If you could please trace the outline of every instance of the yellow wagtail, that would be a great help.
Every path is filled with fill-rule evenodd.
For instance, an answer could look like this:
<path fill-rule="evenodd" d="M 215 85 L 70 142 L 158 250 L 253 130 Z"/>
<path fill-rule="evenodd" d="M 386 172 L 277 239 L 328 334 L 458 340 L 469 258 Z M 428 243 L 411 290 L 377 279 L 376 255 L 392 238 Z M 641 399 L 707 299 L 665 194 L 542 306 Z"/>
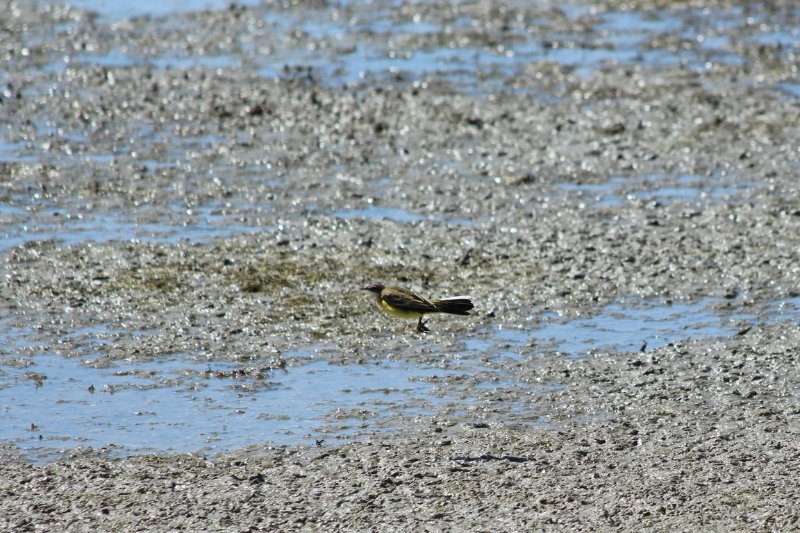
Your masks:
<path fill-rule="evenodd" d="M 417 329 L 420 333 L 429 331 L 422 319 L 425 314 L 439 312 L 460 315 L 469 315 L 474 306 L 469 297 L 465 296 L 459 296 L 434 300 L 427 299 L 410 290 L 398 287 L 388 287 L 378 283 L 366 286 L 361 289 L 375 293 L 378 306 L 385 311 L 401 318 L 418 319 Z"/>

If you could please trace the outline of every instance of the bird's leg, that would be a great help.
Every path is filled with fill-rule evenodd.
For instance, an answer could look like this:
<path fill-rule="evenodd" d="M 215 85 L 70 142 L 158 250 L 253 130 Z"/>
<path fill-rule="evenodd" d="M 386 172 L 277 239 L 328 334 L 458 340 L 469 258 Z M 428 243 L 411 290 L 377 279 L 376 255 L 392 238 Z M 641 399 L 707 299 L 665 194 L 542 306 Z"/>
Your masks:
<path fill-rule="evenodd" d="M 431 331 L 427 327 L 423 321 L 423 317 L 422 314 L 419 318 L 417 326 L 417 331 L 422 333 Z"/>

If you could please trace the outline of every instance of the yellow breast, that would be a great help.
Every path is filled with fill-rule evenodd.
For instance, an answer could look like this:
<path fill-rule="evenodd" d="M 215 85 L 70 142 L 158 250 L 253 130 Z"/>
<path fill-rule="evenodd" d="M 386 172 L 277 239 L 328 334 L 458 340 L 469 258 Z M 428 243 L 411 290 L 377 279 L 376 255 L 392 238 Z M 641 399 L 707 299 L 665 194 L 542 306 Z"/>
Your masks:
<path fill-rule="evenodd" d="M 393 315 L 403 318 L 412 319 L 416 319 L 423 315 L 422 313 L 411 311 L 400 310 L 394 307 L 393 307 L 383 300 L 379 298 L 378 302 L 380 307 L 385 311 Z"/>

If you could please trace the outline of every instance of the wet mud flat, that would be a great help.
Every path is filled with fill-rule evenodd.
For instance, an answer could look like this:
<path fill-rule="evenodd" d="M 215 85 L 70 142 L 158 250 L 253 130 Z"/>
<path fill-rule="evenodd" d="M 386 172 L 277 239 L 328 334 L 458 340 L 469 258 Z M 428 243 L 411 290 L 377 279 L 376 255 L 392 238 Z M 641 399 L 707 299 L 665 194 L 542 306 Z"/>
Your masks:
<path fill-rule="evenodd" d="M 374 529 L 653 529 L 786 530 L 798 527 L 796 473 L 800 467 L 800 420 L 797 313 L 800 234 L 797 8 L 788 3 L 605 2 L 586 5 L 459 3 L 336 5 L 315 2 L 236 4 L 223 9 L 115 19 L 83 9 L 14 2 L 0 34 L 6 80 L 1 99 L 0 334 L 4 345 L 0 386 L 13 392 L 20 381 L 49 392 L 63 370 L 116 371 L 106 389 L 80 384 L 79 407 L 102 394 L 147 398 L 146 391 L 169 386 L 189 396 L 211 390 L 234 390 L 240 405 L 220 396 L 228 421 L 249 414 L 272 387 L 309 369 L 376 383 L 385 400 L 348 403 L 286 441 L 265 429 L 286 405 L 247 420 L 249 441 L 223 451 L 200 443 L 187 454 L 135 446 L 73 446 L 37 457 L 38 434 L 50 451 L 60 444 L 32 410 L 28 438 L 3 432 L 0 518 L 3 529 Z M 478 307 L 472 317 L 433 317 L 429 336 L 377 313 L 357 287 L 373 281 L 403 284 L 435 297 L 469 292 Z M 594 333 L 572 354 L 567 333 L 549 333 L 576 320 Z M 699 311 L 725 323 L 721 329 L 691 327 Z M 392 385 L 375 376 L 392 372 L 415 385 Z M 673 319 L 682 325 L 666 334 L 650 323 Z M 159 408 L 145 404 L 134 409 L 145 421 Z M 18 414 L 9 403 L 3 410 L 7 429 Z M 652 309 L 673 308 L 662 320 Z"/>
<path fill-rule="evenodd" d="M 523 412 L 505 412 L 505 423 L 485 423 L 479 412 L 467 417 L 442 415 L 410 422 L 403 432 L 332 447 L 286 447 L 270 450 L 259 447 L 209 459 L 195 455 L 148 455 L 119 460 L 85 457 L 42 466 L 3 464 L 2 482 L 4 527 L 15 530 L 63 528 L 310 529 L 333 527 L 388 530 L 451 529 L 489 530 L 499 526 L 514 529 L 658 530 L 695 527 L 719 530 L 785 530 L 797 527 L 795 470 L 798 459 L 798 421 L 796 355 L 800 334 L 797 327 L 761 329 L 733 339 L 683 343 L 648 354 L 618 354 L 569 364 L 562 358 L 543 359 L 533 379 L 564 384 L 561 391 L 539 395 L 527 411 L 549 413 L 550 426 L 532 425 Z M 505 399 L 499 392 L 486 409 L 501 409 Z"/>

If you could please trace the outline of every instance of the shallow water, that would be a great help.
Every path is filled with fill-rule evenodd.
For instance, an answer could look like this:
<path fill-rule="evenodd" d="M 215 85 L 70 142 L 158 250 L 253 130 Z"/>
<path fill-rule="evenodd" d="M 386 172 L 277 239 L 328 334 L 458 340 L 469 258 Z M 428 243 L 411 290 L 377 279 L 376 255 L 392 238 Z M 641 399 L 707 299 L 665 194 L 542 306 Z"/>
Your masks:
<path fill-rule="evenodd" d="M 333 215 L 337 217 L 346 219 L 353 218 L 360 218 L 378 220 L 384 219 L 402 223 L 406 223 L 417 222 L 426 220 L 461 226 L 468 226 L 473 225 L 471 221 L 464 218 L 456 217 L 430 216 L 425 216 L 399 208 L 382 206 L 370 206 L 360 209 L 343 209 L 335 211 Z"/>
<path fill-rule="evenodd" d="M 207 9 L 211 10 L 224 9 L 230 5 L 229 0 L 175 0 L 167 2 L 152 0 L 71 0 L 70 4 L 79 8 L 88 9 L 96 12 L 103 18 L 111 20 L 120 20 L 140 16 L 159 16 Z M 257 3 L 252 0 L 241 0 L 238 4 L 247 5 Z"/>
<path fill-rule="evenodd" d="M 613 207 L 622 205 L 627 201 L 654 201 L 664 204 L 678 203 L 693 204 L 723 204 L 736 201 L 736 195 L 749 187 L 748 183 L 734 183 L 726 181 L 723 176 L 709 176 L 679 175 L 675 176 L 647 175 L 639 177 L 614 176 L 603 182 L 597 183 L 561 183 L 556 185 L 557 190 L 577 197 L 588 207 Z"/>
<path fill-rule="evenodd" d="M 576 75 L 588 77 L 609 63 L 654 66 L 681 64 L 698 71 L 745 61 L 733 49 L 724 32 L 744 23 L 739 8 L 723 10 L 708 8 L 699 15 L 696 10 L 614 11 L 599 14 L 578 6 L 562 6 L 563 16 L 574 21 L 585 21 L 591 32 L 569 33 L 560 32 L 544 33 L 542 28 L 519 24 L 506 30 L 503 40 L 490 46 L 455 39 L 435 45 L 425 38 L 442 30 L 438 23 L 427 21 L 421 13 L 401 13 L 391 4 L 375 4 L 369 14 L 348 19 L 347 6 L 335 3 L 325 8 L 305 10 L 301 16 L 284 9 L 269 10 L 263 19 L 270 37 L 263 45 L 245 38 L 240 44 L 243 54 L 193 54 L 175 50 L 142 56 L 115 48 L 103 54 L 91 53 L 78 54 L 66 61 L 61 56 L 50 66 L 55 72 L 63 70 L 71 60 L 113 67 L 123 67 L 147 62 L 163 68 L 244 68 L 244 57 L 266 78 L 281 76 L 287 67 L 310 67 L 330 84 L 354 83 L 369 77 L 423 81 L 431 72 L 464 88 L 471 87 L 478 92 L 503 90 L 504 84 L 496 78 L 514 78 L 521 67 L 541 62 L 553 62 L 572 69 Z M 198 9 L 220 10 L 228 7 L 229 2 L 188 0 L 180 2 L 110 2 L 102 0 L 82 0 L 72 3 L 76 8 L 89 9 L 99 13 L 101 21 L 118 21 L 138 16 L 173 17 Z M 790 45 L 796 41 L 796 28 L 787 27 L 753 36 L 753 43 Z M 650 46 L 650 41 L 659 36 L 678 37 L 699 44 L 696 50 L 680 46 Z M 469 32 L 471 22 L 463 16 L 450 23 L 456 35 Z"/>
<path fill-rule="evenodd" d="M 284 369 L 247 367 L 233 363 L 201 362 L 184 358 L 158 358 L 146 363 L 111 362 L 98 368 L 89 360 L 41 354 L 22 360 L 7 360 L 0 368 L 0 402 L 3 406 L 0 440 L 14 442 L 31 457 L 51 460 L 60 450 L 84 446 L 108 449 L 113 456 L 158 452 L 216 452 L 264 443 L 283 444 L 312 443 L 316 440 L 347 438 L 352 432 L 348 429 L 401 412 L 405 416 L 429 414 L 438 401 L 434 383 L 449 372 L 389 361 L 343 366 L 321 361 L 296 360 Z"/>
<path fill-rule="evenodd" d="M 484 398 L 464 399 L 461 386 L 465 379 L 479 391 L 512 391 L 518 398 L 537 394 L 536 385 L 518 382 L 501 364 L 504 358 L 520 361 L 554 353 L 569 357 L 598 356 L 608 352 L 652 350 L 671 343 L 694 339 L 732 335 L 752 325 L 799 319 L 800 297 L 769 304 L 761 318 L 753 312 L 714 310 L 719 302 L 709 298 L 696 302 L 650 302 L 637 299 L 621 300 L 608 306 L 595 316 L 568 320 L 549 315 L 529 329 L 495 327 L 479 337 L 465 333 L 464 350 L 442 368 L 391 360 L 372 360 L 362 364 L 336 365 L 315 356 L 315 349 L 285 354 L 288 364 L 283 370 L 257 361 L 245 363 L 222 362 L 186 356 L 155 357 L 145 362 L 110 361 L 97 352 L 92 356 L 66 358 L 49 352 L 47 348 L 27 339 L 22 329 L 5 326 L 2 337 L 8 353 L 0 365 L 1 441 L 14 442 L 29 459 L 38 461 L 55 459 L 61 451 L 83 446 L 106 449 L 111 455 L 130 455 L 153 452 L 217 452 L 255 445 L 311 443 L 355 438 L 362 431 L 381 431 L 393 428 L 392 418 L 430 417 L 446 402 L 479 406 Z M 91 355 L 113 333 L 102 327 L 72 332 L 71 339 Z"/>
<path fill-rule="evenodd" d="M 657 349 L 665 345 L 685 340 L 729 336 L 758 321 L 757 315 L 741 311 L 718 312 L 712 307 L 720 302 L 710 297 L 696 302 L 650 302 L 637 299 L 622 299 L 604 308 L 596 316 L 566 320 L 552 314 L 543 318 L 544 326 L 528 330 L 499 328 L 493 333 L 494 337 L 517 349 L 521 353 L 532 354 L 544 352 L 561 354 L 571 357 L 581 357 L 615 352 L 646 351 Z M 795 306 L 793 311 L 789 310 L 788 314 L 795 317 L 800 316 Z M 796 302 L 787 304 L 792 307 Z"/>
<path fill-rule="evenodd" d="M 225 208 L 212 203 L 205 206 L 190 208 L 174 206 L 169 217 L 162 214 L 153 214 L 154 222 L 136 220 L 118 212 L 114 213 L 65 214 L 62 209 L 41 209 L 31 212 L 22 207 L 0 206 L 0 253 L 35 241 L 54 241 L 68 247 L 87 242 L 132 241 L 172 243 L 182 241 L 193 242 L 208 242 L 214 238 L 271 231 L 271 226 L 243 223 L 234 215 L 227 212 Z M 169 219 L 161 222 L 160 218 Z"/>

